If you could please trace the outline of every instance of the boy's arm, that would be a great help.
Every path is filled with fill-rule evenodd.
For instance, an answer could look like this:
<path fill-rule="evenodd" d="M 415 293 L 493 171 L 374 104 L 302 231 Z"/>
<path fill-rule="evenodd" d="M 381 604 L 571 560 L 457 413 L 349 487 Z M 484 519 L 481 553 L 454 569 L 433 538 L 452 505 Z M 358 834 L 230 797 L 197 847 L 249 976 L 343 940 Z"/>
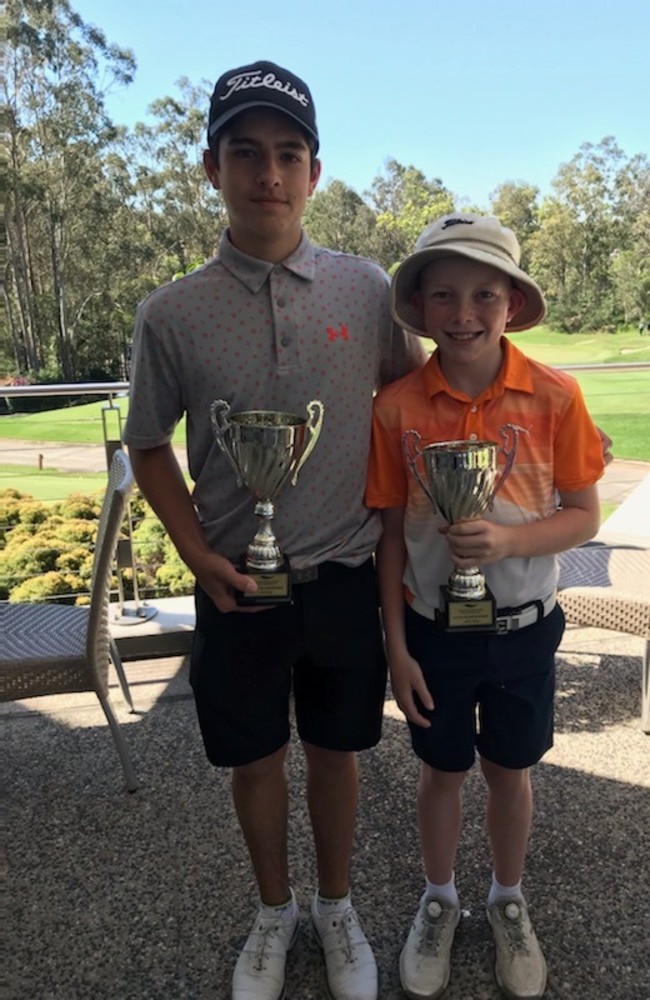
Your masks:
<path fill-rule="evenodd" d="M 252 592 L 257 589 L 254 580 L 237 572 L 234 566 L 224 557 L 212 551 L 208 544 L 182 473 L 170 444 L 150 449 L 129 448 L 129 455 L 136 480 L 143 494 L 165 527 L 180 556 L 222 613 L 242 609 L 236 604 L 232 591 Z"/>
<path fill-rule="evenodd" d="M 424 727 L 429 727 L 430 723 L 419 711 L 414 699 L 415 693 L 426 708 L 432 710 L 434 706 L 419 665 L 409 654 L 406 642 L 404 624 L 404 600 L 403 577 L 406 560 L 406 547 L 404 539 L 404 507 L 382 509 L 383 532 L 377 548 L 377 563 L 383 622 L 385 632 L 387 657 L 390 669 L 392 690 L 398 706 L 409 720 Z"/>
<path fill-rule="evenodd" d="M 470 566 L 476 563 L 487 565 L 508 557 L 533 557 L 560 553 L 581 544 L 590 539 L 597 533 L 600 521 L 600 507 L 597 485 L 578 491 L 560 491 L 561 507 L 550 517 L 523 525 L 511 525 L 497 524 L 483 520 L 460 522 L 445 529 L 454 560 L 461 567 Z"/>

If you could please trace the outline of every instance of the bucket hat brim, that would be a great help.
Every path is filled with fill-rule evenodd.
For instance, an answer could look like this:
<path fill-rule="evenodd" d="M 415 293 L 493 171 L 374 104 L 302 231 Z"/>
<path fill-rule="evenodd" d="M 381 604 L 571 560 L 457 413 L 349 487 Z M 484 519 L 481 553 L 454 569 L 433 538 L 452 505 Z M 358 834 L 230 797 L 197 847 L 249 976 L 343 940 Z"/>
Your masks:
<path fill-rule="evenodd" d="M 465 257 L 496 268 L 509 276 L 515 285 L 524 295 L 526 300 L 523 306 L 506 325 L 506 332 L 515 332 L 528 329 L 540 323 L 546 315 L 546 306 L 542 292 L 534 280 L 518 267 L 508 252 L 492 243 L 486 244 L 478 239 L 452 240 L 418 250 L 400 264 L 393 276 L 391 288 L 391 309 L 393 317 L 400 327 L 419 336 L 429 336 L 423 325 L 422 313 L 412 302 L 413 293 L 418 289 L 419 277 L 423 269 L 434 260 L 451 256 Z"/>

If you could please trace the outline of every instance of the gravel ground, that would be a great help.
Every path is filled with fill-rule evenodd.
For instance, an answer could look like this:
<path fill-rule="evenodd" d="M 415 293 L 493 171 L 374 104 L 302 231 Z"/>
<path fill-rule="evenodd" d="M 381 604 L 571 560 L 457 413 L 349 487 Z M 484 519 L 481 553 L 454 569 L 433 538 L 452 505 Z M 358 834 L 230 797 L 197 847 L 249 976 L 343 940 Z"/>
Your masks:
<path fill-rule="evenodd" d="M 231 969 L 255 911 L 254 894 L 246 853 L 230 801 L 228 773 L 214 772 L 204 758 L 183 662 L 127 664 L 140 715 L 128 717 L 116 692 L 115 699 L 142 785 L 134 796 L 123 792 L 117 756 L 99 709 L 84 696 L 3 706 L 8 800 L 6 835 L 8 865 L 5 979 L 10 1000 L 228 1000 Z M 650 1000 L 650 738 L 639 730 L 641 640 L 592 629 L 568 628 L 560 653 L 556 744 L 534 773 L 536 811 L 524 889 L 550 966 L 546 1000 Z M 381 746 L 362 755 L 362 792 L 353 875 L 354 898 L 380 965 L 380 998 L 402 998 L 397 971 L 398 956 L 421 890 L 422 874 L 413 809 L 417 770 L 402 719 L 389 700 Z M 490 934 L 483 910 L 491 872 L 483 823 L 484 786 L 476 768 L 466 783 L 464 828 L 457 864 L 457 877 L 465 914 L 457 933 L 446 1000 L 497 1000 Z M 291 745 L 292 877 L 303 914 L 303 931 L 287 965 L 287 1000 L 324 998 L 320 955 L 309 930 L 308 907 L 314 884 L 314 866 L 304 794 L 304 772 L 299 745 Z"/>

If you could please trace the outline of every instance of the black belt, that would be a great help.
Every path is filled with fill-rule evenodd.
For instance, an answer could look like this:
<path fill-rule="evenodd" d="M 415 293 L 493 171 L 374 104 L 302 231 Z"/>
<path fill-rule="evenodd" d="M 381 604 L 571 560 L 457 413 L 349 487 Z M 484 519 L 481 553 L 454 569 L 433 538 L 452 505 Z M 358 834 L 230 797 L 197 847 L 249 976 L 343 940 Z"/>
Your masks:
<path fill-rule="evenodd" d="M 339 579 L 346 574 L 351 572 L 362 571 L 372 563 L 372 557 L 369 557 L 357 566 L 349 566 L 341 562 L 330 560 L 324 561 L 317 565 L 300 569 L 294 568 L 291 569 L 291 578 L 293 584 L 303 584 L 312 582 L 320 579 L 324 581 L 328 579 Z"/>

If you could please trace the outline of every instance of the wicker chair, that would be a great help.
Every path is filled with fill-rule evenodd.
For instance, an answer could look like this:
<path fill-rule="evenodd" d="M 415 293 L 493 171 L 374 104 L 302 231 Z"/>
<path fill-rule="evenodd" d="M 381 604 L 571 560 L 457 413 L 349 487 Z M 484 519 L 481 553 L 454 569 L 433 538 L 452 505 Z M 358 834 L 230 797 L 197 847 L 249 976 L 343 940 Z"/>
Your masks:
<path fill-rule="evenodd" d="M 109 603 L 113 562 L 128 497 L 133 486 L 133 477 L 128 457 L 122 450 L 116 450 L 112 460 L 97 533 L 92 574 L 90 607 L 82 607 L 57 604 L 0 602 L 0 702 L 13 701 L 38 696 L 86 691 L 95 691 L 109 723 L 123 769 L 127 790 L 135 791 L 137 782 L 125 740 L 109 699 L 108 688 L 108 672 L 110 660 L 114 665 L 125 700 L 132 712 L 133 704 L 121 659 L 109 629 Z"/>
<path fill-rule="evenodd" d="M 560 577 L 558 598 L 568 622 L 579 625 L 606 629 L 636 635 L 645 639 L 642 673 L 641 726 L 644 733 L 650 733 L 650 549 L 626 544 L 611 544 L 596 541 L 560 554 Z"/>

